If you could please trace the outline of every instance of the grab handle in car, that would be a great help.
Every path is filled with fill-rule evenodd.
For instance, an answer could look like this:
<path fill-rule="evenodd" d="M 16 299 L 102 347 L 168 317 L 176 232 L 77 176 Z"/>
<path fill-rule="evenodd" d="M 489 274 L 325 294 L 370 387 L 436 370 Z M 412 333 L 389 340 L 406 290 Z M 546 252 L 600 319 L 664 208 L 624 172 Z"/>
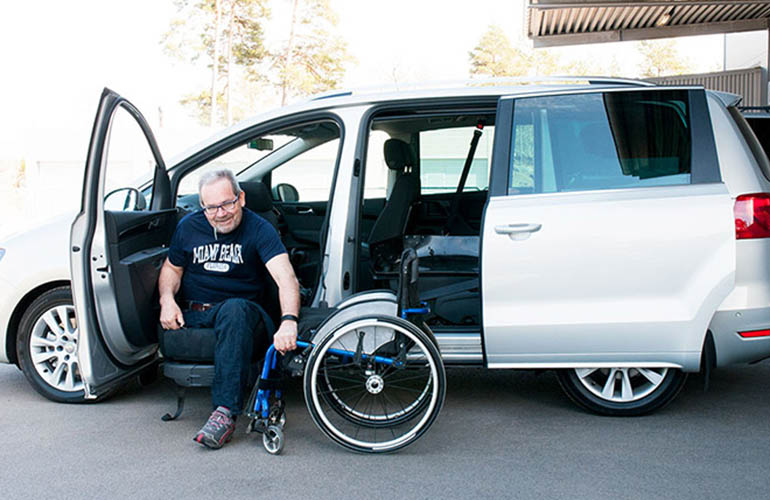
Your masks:
<path fill-rule="evenodd" d="M 542 227 L 542 225 L 537 223 L 519 223 L 515 224 L 499 225 L 495 226 L 495 232 L 499 234 L 506 234 L 513 240 L 525 240 L 533 233 L 539 231 Z"/>

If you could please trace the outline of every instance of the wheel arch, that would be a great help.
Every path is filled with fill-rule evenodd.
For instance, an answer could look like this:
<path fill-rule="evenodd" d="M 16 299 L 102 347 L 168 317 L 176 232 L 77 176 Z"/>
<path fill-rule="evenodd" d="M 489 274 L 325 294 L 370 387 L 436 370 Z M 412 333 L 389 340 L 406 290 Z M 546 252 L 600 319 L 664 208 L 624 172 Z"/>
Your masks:
<path fill-rule="evenodd" d="M 16 348 L 16 344 L 18 333 L 18 329 L 24 314 L 34 300 L 44 293 L 52 289 L 62 286 L 66 286 L 71 287 L 71 282 L 68 280 L 56 280 L 39 285 L 26 293 L 15 307 L 10 317 L 5 338 L 6 342 L 5 348 L 9 361 L 19 367 L 19 363 Z"/>

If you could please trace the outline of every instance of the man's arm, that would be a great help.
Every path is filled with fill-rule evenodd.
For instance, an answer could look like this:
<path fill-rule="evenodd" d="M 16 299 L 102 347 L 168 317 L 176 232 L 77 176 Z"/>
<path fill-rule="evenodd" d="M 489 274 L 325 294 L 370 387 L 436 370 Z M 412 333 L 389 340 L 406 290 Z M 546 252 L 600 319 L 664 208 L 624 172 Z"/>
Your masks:
<path fill-rule="evenodd" d="M 161 325 L 168 330 L 174 330 L 184 326 L 184 320 L 182 312 L 174 298 L 180 287 L 182 277 L 184 272 L 184 268 L 173 265 L 167 257 L 161 269 L 158 283 L 161 309 L 160 318 Z"/>
<path fill-rule="evenodd" d="M 265 265 L 271 276 L 278 286 L 281 314 L 298 316 L 300 306 L 299 285 L 292 266 L 286 253 L 282 253 L 270 259 Z M 277 331 L 274 336 L 274 345 L 277 351 L 284 353 L 296 348 L 297 330 L 297 322 L 290 320 L 286 320 L 281 322 Z"/>

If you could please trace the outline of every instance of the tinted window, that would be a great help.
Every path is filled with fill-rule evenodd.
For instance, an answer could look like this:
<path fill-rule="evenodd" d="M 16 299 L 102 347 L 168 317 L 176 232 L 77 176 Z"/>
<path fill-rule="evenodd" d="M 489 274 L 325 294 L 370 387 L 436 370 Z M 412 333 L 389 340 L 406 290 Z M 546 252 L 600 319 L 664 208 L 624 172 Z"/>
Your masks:
<path fill-rule="evenodd" d="M 658 185 L 689 184 L 691 168 L 691 135 L 689 123 L 687 91 L 654 91 L 602 93 L 525 98 L 515 100 L 509 194 L 542 193 L 581 190 L 609 189 Z"/>

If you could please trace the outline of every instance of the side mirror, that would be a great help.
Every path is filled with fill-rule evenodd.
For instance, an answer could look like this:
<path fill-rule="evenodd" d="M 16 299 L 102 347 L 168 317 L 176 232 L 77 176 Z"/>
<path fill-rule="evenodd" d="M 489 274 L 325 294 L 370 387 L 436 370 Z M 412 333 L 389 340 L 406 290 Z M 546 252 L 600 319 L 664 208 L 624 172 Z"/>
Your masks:
<path fill-rule="evenodd" d="M 138 189 L 131 187 L 126 187 L 113 190 L 105 196 L 104 204 L 105 210 L 116 211 L 144 211 L 147 207 L 146 199 Z"/>
<path fill-rule="evenodd" d="M 299 201 L 299 194 L 296 188 L 292 185 L 285 183 L 281 183 L 273 187 L 272 192 L 274 200 L 284 202 L 295 202 Z"/>

